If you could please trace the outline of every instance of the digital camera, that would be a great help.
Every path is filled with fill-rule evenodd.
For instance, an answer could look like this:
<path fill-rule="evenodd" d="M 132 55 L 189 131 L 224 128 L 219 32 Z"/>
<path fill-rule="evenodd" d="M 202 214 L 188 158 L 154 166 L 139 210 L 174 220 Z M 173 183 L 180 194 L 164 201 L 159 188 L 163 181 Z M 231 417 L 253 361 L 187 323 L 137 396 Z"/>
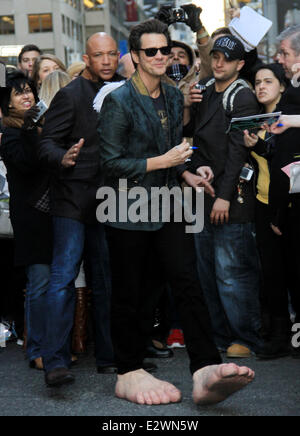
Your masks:
<path fill-rule="evenodd" d="M 172 22 L 177 23 L 175 22 L 180 22 L 185 23 L 187 18 L 186 13 L 182 8 L 172 8 L 170 12 L 171 16 L 171 18 Z"/>
<path fill-rule="evenodd" d="M 241 171 L 240 175 L 240 179 L 247 181 L 249 181 L 251 180 L 254 173 L 254 172 L 253 168 L 247 167 L 244 166 Z"/>
<path fill-rule="evenodd" d="M 198 82 L 195 86 L 195 88 L 201 91 L 202 93 L 206 91 L 207 90 L 206 86 L 199 83 Z"/>

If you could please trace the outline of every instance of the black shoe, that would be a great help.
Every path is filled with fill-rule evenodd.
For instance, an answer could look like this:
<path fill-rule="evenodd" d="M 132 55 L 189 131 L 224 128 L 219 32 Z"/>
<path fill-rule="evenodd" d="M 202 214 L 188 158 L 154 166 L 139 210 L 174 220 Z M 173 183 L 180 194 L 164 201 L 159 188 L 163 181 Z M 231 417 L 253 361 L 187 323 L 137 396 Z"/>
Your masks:
<path fill-rule="evenodd" d="M 274 339 L 270 341 L 265 343 L 261 350 L 260 350 L 256 353 L 256 357 L 263 360 L 268 360 L 275 359 L 288 356 L 291 354 L 291 351 L 288 344 L 286 340 L 282 341 L 276 340 L 278 339 Z"/>
<path fill-rule="evenodd" d="M 109 365 L 105 366 L 97 366 L 97 372 L 100 374 L 113 374 L 117 373 L 117 367 L 113 365 Z"/>
<path fill-rule="evenodd" d="M 146 371 L 150 373 L 151 373 L 157 370 L 158 369 L 157 365 L 152 362 L 143 362 L 142 368 Z"/>
<path fill-rule="evenodd" d="M 148 345 L 146 350 L 145 357 L 148 358 L 169 358 L 173 357 L 174 354 L 172 350 L 167 348 L 159 348 L 151 344 L 152 345 Z"/>
<path fill-rule="evenodd" d="M 75 381 L 74 377 L 67 368 L 61 367 L 60 368 L 56 368 L 46 373 L 45 378 L 45 379 L 47 386 L 52 387 L 57 387 L 62 385 L 65 384 L 71 383 Z"/>

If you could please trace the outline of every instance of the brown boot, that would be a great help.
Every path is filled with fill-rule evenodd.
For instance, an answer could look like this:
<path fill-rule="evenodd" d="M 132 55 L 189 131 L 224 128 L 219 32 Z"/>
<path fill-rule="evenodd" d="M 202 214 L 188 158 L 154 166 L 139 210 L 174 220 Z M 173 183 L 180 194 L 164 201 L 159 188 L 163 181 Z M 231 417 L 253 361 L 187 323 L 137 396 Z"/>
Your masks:
<path fill-rule="evenodd" d="M 72 352 L 76 354 L 81 354 L 86 352 L 87 332 L 88 310 L 88 291 L 85 287 L 83 288 L 76 288 L 76 302 L 74 322 L 73 328 L 72 345 Z"/>

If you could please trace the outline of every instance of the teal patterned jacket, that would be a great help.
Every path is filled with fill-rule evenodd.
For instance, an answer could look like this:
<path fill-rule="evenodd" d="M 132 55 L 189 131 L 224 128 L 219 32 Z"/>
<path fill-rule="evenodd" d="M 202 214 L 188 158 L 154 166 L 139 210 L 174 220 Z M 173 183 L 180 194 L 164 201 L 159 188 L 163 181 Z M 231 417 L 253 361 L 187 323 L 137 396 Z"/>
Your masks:
<path fill-rule="evenodd" d="M 173 168 L 146 173 L 146 163 L 147 159 L 163 154 L 169 149 L 182 142 L 183 104 L 183 94 L 177 89 L 169 85 L 162 83 L 162 91 L 164 96 L 169 128 L 169 137 L 166 145 L 166 136 L 151 98 L 137 71 L 126 83 L 105 97 L 99 117 L 98 127 L 101 168 L 104 176 L 104 185 L 112 188 L 116 191 L 117 211 L 119 211 L 119 202 L 118 195 L 120 179 L 126 179 L 127 188 L 142 187 L 150 192 L 151 187 L 170 187 L 179 186 L 178 168 Z M 162 227 L 162 223 L 145 222 L 121 222 L 117 219 L 116 223 L 106 223 L 115 227 L 124 229 L 153 231 Z M 128 209 L 134 201 L 129 199 L 127 205 Z"/>

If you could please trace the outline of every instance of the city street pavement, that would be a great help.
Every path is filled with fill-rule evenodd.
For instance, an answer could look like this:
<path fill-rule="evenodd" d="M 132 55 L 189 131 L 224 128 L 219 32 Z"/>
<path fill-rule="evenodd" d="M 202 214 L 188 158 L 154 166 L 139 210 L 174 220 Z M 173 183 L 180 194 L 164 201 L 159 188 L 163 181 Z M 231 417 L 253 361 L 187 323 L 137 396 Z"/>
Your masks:
<path fill-rule="evenodd" d="M 42 371 L 30 369 L 24 355 L 22 348 L 14 342 L 9 342 L 6 348 L 0 350 L 0 416 L 84 416 L 107 417 L 150 417 L 155 421 L 155 417 L 171 417 L 175 419 L 179 417 L 226 416 L 300 416 L 300 361 L 289 357 L 271 361 L 260 361 L 253 357 L 246 359 L 235 359 L 236 363 L 249 366 L 256 371 L 256 379 L 250 386 L 234 395 L 224 402 L 215 406 L 199 407 L 194 404 L 191 397 L 192 382 L 188 367 L 188 359 L 185 349 L 175 350 L 175 356 L 170 359 L 153 359 L 158 366 L 157 377 L 172 382 L 182 391 L 182 402 L 177 404 L 158 406 L 140 406 L 114 397 L 114 385 L 116 377 L 112 375 L 101 375 L 97 374 L 92 353 L 80 359 L 77 365 L 72 369 L 77 381 L 72 385 L 56 388 L 46 388 Z"/>

